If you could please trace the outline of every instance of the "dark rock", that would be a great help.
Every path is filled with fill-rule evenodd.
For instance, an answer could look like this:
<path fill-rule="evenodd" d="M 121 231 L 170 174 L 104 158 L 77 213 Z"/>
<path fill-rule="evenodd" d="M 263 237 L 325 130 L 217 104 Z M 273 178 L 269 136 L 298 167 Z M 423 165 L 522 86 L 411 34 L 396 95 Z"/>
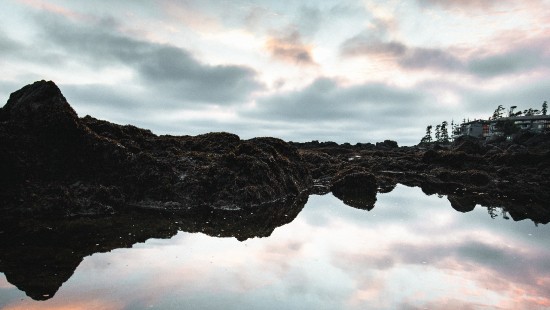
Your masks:
<path fill-rule="evenodd" d="M 346 204 L 355 208 L 369 210 L 373 208 L 376 201 L 376 194 L 378 188 L 376 178 L 370 173 L 362 171 L 356 172 L 352 170 L 349 170 L 342 173 L 338 174 L 332 184 L 331 189 L 333 195 L 341 200 Z"/>
<path fill-rule="evenodd" d="M 465 213 L 470 212 L 474 210 L 476 205 L 475 201 L 469 197 L 451 196 L 451 194 L 448 198 L 448 199 L 453 209 L 460 212 Z"/>
<path fill-rule="evenodd" d="M 499 210 L 516 220 L 529 219 L 536 223 L 548 223 L 550 219 L 550 138 L 549 134 L 522 136 L 513 141 L 499 139 L 485 143 L 467 138 L 457 140 L 452 145 L 426 144 L 419 147 L 400 147 L 390 139 L 376 145 L 326 142 L 288 143 L 275 138 L 259 138 L 243 140 L 231 133 L 212 133 L 196 136 L 158 136 L 148 130 L 129 125 L 117 125 L 88 116 L 79 119 L 54 83 L 42 81 L 25 87 L 12 94 L 6 105 L 0 109 L 0 226 L 0 270 L 13 283 L 35 299 L 46 299 L 52 296 L 85 256 L 144 241 L 148 238 L 168 238 L 180 230 L 243 240 L 248 238 L 269 236 L 276 227 L 291 221 L 302 209 L 309 193 L 325 194 L 330 191 L 347 205 L 369 211 L 375 206 L 377 192 L 388 193 L 398 184 L 420 187 L 426 194 L 448 195 L 452 208 L 467 213 L 477 205 L 485 206 L 492 217 Z"/>
<path fill-rule="evenodd" d="M 62 130 L 74 131 L 78 126 L 78 117 L 76 113 L 70 106 L 57 86 L 52 81 L 39 81 L 25 87 L 11 94 L 6 104 L 2 109 L 3 119 L 18 123 L 22 127 L 26 129 L 43 130 L 43 134 L 50 135 L 60 134 Z"/>
<path fill-rule="evenodd" d="M 183 210 L 199 207 L 231 208 L 261 204 L 290 196 L 295 196 L 310 189 L 313 183 L 309 172 L 296 148 L 276 138 L 258 138 L 245 141 L 231 133 L 210 133 L 194 137 L 186 136 L 158 136 L 149 131 L 129 125 L 121 126 L 87 116 L 80 120 L 54 83 L 42 81 L 24 87 L 12 94 L 1 111 L 3 120 L 0 124 L 0 180 L 1 216 L 32 216 L 65 217 L 94 214 L 110 214 L 128 208 Z"/>
<path fill-rule="evenodd" d="M 390 140 L 385 140 L 382 142 L 378 142 L 376 143 L 376 147 L 394 148 L 396 148 L 398 147 L 398 143 L 396 141 Z"/>
<path fill-rule="evenodd" d="M 430 163 L 433 162 L 440 157 L 437 151 L 431 149 L 424 152 L 424 154 L 422 156 L 422 162 L 426 163 Z"/>
<path fill-rule="evenodd" d="M 308 167 L 319 180 L 332 180 L 333 184 L 343 175 L 358 173 L 368 173 L 376 175 L 379 193 L 390 191 L 398 184 L 421 187 L 426 194 L 451 195 L 455 197 L 463 197 L 469 193 L 483 192 L 485 197 L 506 197 L 537 205 L 545 205 L 550 198 L 550 192 L 545 190 L 550 184 L 546 176 L 550 174 L 550 134 L 540 134 L 529 138 L 521 145 L 505 139 L 483 142 L 478 139 L 467 137 L 459 138 L 452 145 L 424 144 L 414 147 L 406 147 L 390 148 L 379 146 L 374 149 L 357 146 L 349 149 L 338 147 L 325 147 L 309 145 L 307 149 L 300 149 Z M 353 204 L 350 194 L 346 197 L 334 186 L 332 194 Z M 490 200 L 485 200 L 475 197 L 474 201 L 479 201 L 487 206 L 494 205 Z"/>
<path fill-rule="evenodd" d="M 107 217 L 85 217 L 65 219 L 24 219 L 17 221 L 7 221 L 0 219 L 2 230 L 0 237 L 0 272 L 4 273 L 7 280 L 35 300 L 46 300 L 52 298 L 65 281 L 70 278 L 84 257 L 97 253 L 107 252 L 119 248 L 129 248 L 150 238 L 171 238 L 180 231 L 191 232 L 198 232 L 215 237 L 233 237 L 241 241 L 253 238 L 270 236 L 276 228 L 292 221 L 300 212 L 307 201 L 307 195 L 301 195 L 294 198 L 269 203 L 256 207 L 231 210 L 223 210 L 210 208 L 189 210 L 175 214 L 168 212 L 137 212 L 121 213 Z"/>
<path fill-rule="evenodd" d="M 462 136 L 453 141 L 452 145 L 452 149 L 455 151 L 463 152 L 467 154 L 483 154 L 485 151 L 482 145 L 482 141 L 480 139 L 468 136 Z"/>

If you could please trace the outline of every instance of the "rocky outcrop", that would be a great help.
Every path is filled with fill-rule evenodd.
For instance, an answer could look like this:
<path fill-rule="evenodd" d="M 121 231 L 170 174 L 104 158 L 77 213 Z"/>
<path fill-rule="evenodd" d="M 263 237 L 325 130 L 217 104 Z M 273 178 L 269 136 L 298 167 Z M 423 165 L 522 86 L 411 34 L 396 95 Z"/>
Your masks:
<path fill-rule="evenodd" d="M 216 237 L 234 237 L 240 240 L 271 235 L 275 228 L 291 222 L 303 208 L 309 194 L 325 194 L 330 192 L 349 206 L 368 211 L 375 207 L 377 193 L 391 192 L 398 184 L 420 187 L 427 195 L 446 195 L 452 208 L 460 212 L 470 212 L 478 205 L 485 206 L 491 216 L 502 215 L 517 220 L 529 219 L 538 224 L 550 222 L 550 135 L 520 134 L 510 141 L 496 139 L 486 142 L 468 138 L 459 139 L 450 145 L 425 144 L 414 147 L 399 147 L 395 141 L 351 145 L 328 142 L 289 143 L 273 138 L 259 138 L 244 140 L 230 133 L 212 133 L 196 136 L 157 136 L 148 130 L 129 125 L 122 126 L 88 116 L 80 119 L 53 82 L 40 81 L 14 92 L 0 112 L 0 269 L 8 280 L 36 300 L 50 299 L 72 274 L 85 256 L 143 242 L 149 238 L 169 238 L 179 231 L 199 232 Z"/>
<path fill-rule="evenodd" d="M 260 138 L 241 140 L 238 136 L 227 133 L 211 133 L 194 137 L 188 136 L 157 136 L 149 131 L 132 126 L 121 126 L 89 117 L 79 118 L 54 82 L 41 81 L 24 87 L 12 94 L 0 113 L 0 196 L 1 202 L 0 211 L 1 216 L 29 216 L 68 217 L 72 216 L 112 214 L 128 208 L 171 210 L 186 210 L 191 208 L 210 207 L 232 209 L 258 205 L 291 196 L 296 196 L 312 187 L 311 177 L 296 148 L 276 138 Z"/>
<path fill-rule="evenodd" d="M 237 209 L 260 205 L 306 192 L 323 194 L 331 191 L 349 205 L 365 209 L 374 207 L 376 192 L 389 192 L 398 183 L 421 187 L 428 194 L 484 193 L 490 196 L 503 197 L 543 204 L 550 199 L 549 192 L 543 189 L 550 188 L 550 135 L 519 134 L 512 141 L 502 140 L 481 141 L 466 137 L 457 140 L 451 145 L 424 144 L 416 147 L 400 147 L 390 140 L 374 144 L 339 144 L 332 142 L 287 143 L 276 138 L 259 138 L 244 140 L 230 133 L 212 133 L 196 136 L 158 136 L 147 130 L 128 125 L 121 126 L 87 116 L 80 119 L 53 82 L 39 81 L 13 93 L 0 113 L 0 215 L 7 217 L 63 217 L 112 214 L 130 209 L 176 211 L 198 208 Z"/>
<path fill-rule="evenodd" d="M 500 141 L 495 140 L 487 142 L 467 137 L 459 139 L 450 145 L 425 144 L 413 147 L 391 147 L 386 143 L 377 143 L 376 146 L 360 144 L 354 146 L 322 143 L 294 143 L 298 148 L 313 176 L 317 192 L 321 193 L 331 191 L 346 204 L 368 210 L 375 206 L 368 204 L 376 201 L 369 192 L 360 190 L 376 184 L 378 193 L 390 192 L 397 184 L 420 187 L 426 194 L 447 195 L 453 207 L 462 212 L 471 211 L 477 204 L 487 207 L 491 214 L 496 208 L 503 209 L 503 214 L 509 214 L 515 219 L 530 218 L 536 223 L 547 223 L 550 219 L 550 192 L 546 189 L 550 188 L 550 133 L 534 135 L 528 133 L 518 135 L 511 141 L 504 140 Z M 350 180 L 343 183 L 342 175 L 351 175 Z M 368 174 L 368 179 L 360 180 Z M 350 192 L 344 195 L 344 189 Z"/>

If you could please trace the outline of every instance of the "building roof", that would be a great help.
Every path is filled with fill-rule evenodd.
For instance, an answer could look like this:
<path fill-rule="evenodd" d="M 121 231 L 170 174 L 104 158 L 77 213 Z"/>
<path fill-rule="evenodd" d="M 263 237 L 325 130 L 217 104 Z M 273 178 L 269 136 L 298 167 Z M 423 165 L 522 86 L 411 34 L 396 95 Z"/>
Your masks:
<path fill-rule="evenodd" d="M 520 116 L 508 117 L 504 117 L 497 120 L 510 120 L 514 121 L 529 120 L 550 120 L 550 115 L 531 115 L 529 116 Z"/>
<path fill-rule="evenodd" d="M 471 121 L 460 124 L 460 125 L 464 125 L 479 124 L 479 123 L 482 124 L 487 124 L 490 122 L 487 120 L 473 120 L 475 121 Z"/>

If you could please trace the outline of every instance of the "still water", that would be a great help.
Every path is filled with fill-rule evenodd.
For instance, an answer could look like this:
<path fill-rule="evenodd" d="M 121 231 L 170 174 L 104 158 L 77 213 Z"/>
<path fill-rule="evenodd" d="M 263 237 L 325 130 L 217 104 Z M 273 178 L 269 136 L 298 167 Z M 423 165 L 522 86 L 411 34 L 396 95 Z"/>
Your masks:
<path fill-rule="evenodd" d="M 330 194 L 322 196 L 310 196 L 306 205 L 294 220 L 275 229 L 269 237 L 240 240 L 231 237 L 219 238 L 200 233 L 177 232 L 171 239 L 150 239 L 131 248 L 118 248 L 106 253 L 97 253 L 84 257 L 70 278 L 64 282 L 52 298 L 42 301 L 34 300 L 7 281 L 4 273 L 0 273 L 0 309 L 550 309 L 550 225 L 536 224 L 528 219 L 517 222 L 501 213 L 490 215 L 487 208 L 477 206 L 472 212 L 462 213 L 454 210 L 445 196 L 427 196 L 419 189 L 398 185 L 392 192 L 378 195 L 375 207 L 370 211 L 349 207 Z"/>

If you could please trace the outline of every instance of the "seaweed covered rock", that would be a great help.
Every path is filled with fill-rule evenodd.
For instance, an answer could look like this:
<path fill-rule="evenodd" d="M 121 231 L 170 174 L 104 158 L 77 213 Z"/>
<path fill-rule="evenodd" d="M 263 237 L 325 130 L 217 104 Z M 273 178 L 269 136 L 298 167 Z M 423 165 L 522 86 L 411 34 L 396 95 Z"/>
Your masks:
<path fill-rule="evenodd" d="M 271 138 L 259 138 L 243 141 L 238 136 L 227 133 L 212 133 L 196 136 L 158 136 L 147 130 L 128 125 L 123 126 L 89 117 L 79 118 L 54 82 L 40 81 L 14 92 L 0 112 L 0 211 L 3 216 L 46 216 L 61 217 L 96 214 L 111 214 L 126 208 L 177 210 L 208 206 L 233 209 L 256 205 L 300 194 L 312 186 L 311 176 L 296 148 L 279 139 Z"/>
<path fill-rule="evenodd" d="M 370 210 L 373 208 L 376 201 L 376 194 L 378 189 L 376 177 L 370 173 L 356 169 L 351 169 L 342 172 L 336 176 L 332 184 L 331 189 L 333 195 L 341 200 L 346 204 L 352 207 L 360 209 Z"/>

